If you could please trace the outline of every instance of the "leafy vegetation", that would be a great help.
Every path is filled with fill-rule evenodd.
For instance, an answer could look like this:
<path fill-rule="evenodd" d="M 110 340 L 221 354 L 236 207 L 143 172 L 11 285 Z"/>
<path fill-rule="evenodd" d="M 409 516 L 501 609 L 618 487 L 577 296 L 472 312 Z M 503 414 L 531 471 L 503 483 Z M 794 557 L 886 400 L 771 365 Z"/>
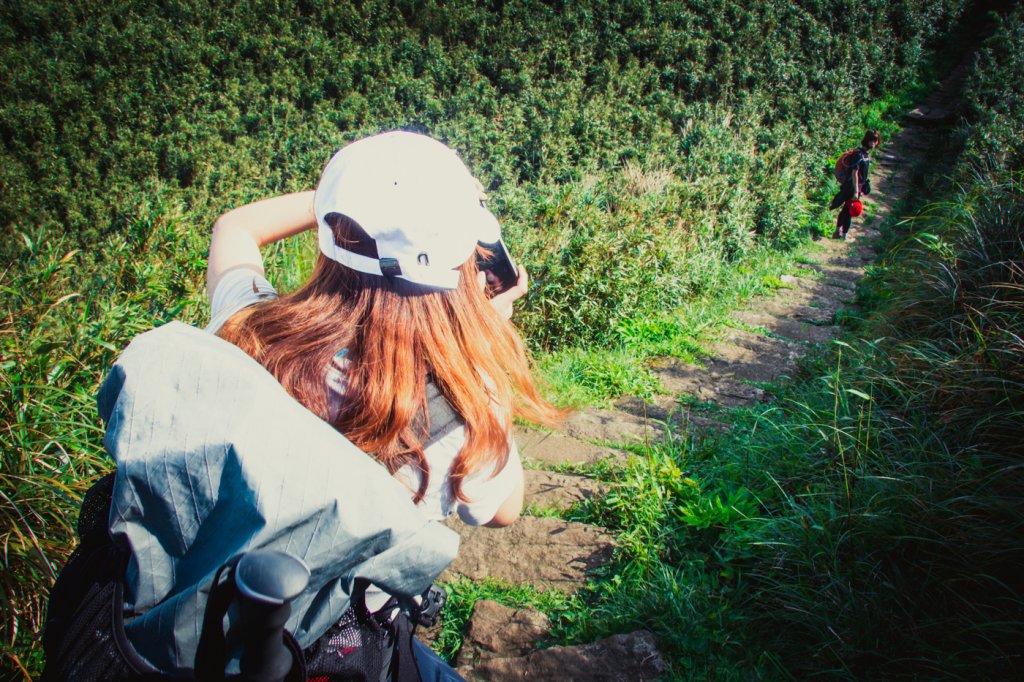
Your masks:
<path fill-rule="evenodd" d="M 10 665 L 35 672 L 44 593 L 71 545 L 78 495 L 106 464 L 92 398 L 105 370 L 132 335 L 171 319 L 204 320 L 201 289 L 207 228 L 221 211 L 254 198 L 311 187 L 331 151 L 365 134 L 399 127 L 431 133 L 459 150 L 485 184 L 513 249 L 531 271 L 533 289 L 518 318 L 531 344 L 584 401 L 655 390 L 643 362 L 656 353 L 699 358 L 703 331 L 714 330 L 716 306 L 778 283 L 771 262 L 827 226 L 828 159 L 847 147 L 866 121 L 884 123 L 911 92 L 925 51 L 964 10 L 960 0 L 844 0 L 841 11 L 825 0 L 625 2 L 367 0 L 359 3 L 253 0 L 231 3 L 35 0 L 0 6 L 0 303 L 0 410 L 0 539 L 3 549 L 1 638 Z M 925 346 L 852 346 L 841 361 L 819 368 L 818 397 L 795 397 L 777 411 L 736 416 L 751 425 L 749 442 L 693 443 L 684 436 L 638 461 L 625 479 L 635 490 L 585 512 L 623 530 L 621 566 L 580 603 L 552 605 L 567 642 L 640 621 L 662 634 L 681 674 L 721 669 L 724 676 L 888 669 L 867 654 L 870 642 L 915 644 L 949 624 L 934 614 L 906 632 L 865 633 L 865 623 L 910 603 L 896 591 L 918 572 L 891 582 L 900 557 L 937 555 L 953 520 L 1014 519 L 1012 491 L 999 486 L 987 439 L 1014 422 L 1012 381 L 992 380 L 1014 358 L 1011 298 L 1018 280 L 970 280 L 981 297 L 955 312 L 962 341 L 979 324 L 970 352 L 937 342 L 930 361 Z M 966 187 L 959 222 L 935 212 L 936 225 L 971 224 L 1017 195 L 1010 169 L 1020 169 L 1020 17 L 991 40 L 969 89 L 960 184 Z M 987 481 L 1006 504 L 963 508 L 948 501 L 942 522 L 896 516 L 932 500 L 926 473 L 957 472 L 959 484 Z M 986 418 L 956 413 L 957 434 L 944 458 L 928 449 L 948 442 L 923 414 L 981 387 Z M 967 239 L 930 224 L 905 245 L 964 273 L 960 249 Z M 286 289 L 308 272 L 313 243 L 299 240 L 274 248 L 270 271 Z M 976 242 L 978 268 L 1016 276 L 1012 258 Z M 989 556 L 978 582 L 997 598 L 1003 554 Z M 970 640 L 976 661 L 1006 634 L 996 624 Z M 973 360 L 974 384 L 936 370 L 951 359 Z M 884 503 L 892 518 L 875 514 L 889 487 L 904 495 Z M 926 402 L 906 414 L 897 409 L 902 395 Z M 869 543 L 904 538 L 889 554 Z M 905 459 L 901 437 L 920 441 Z M 866 549 L 871 570 L 852 560 Z M 939 305 L 920 301 L 921 316 Z M 890 353 L 892 369 L 874 363 Z"/>
<path fill-rule="evenodd" d="M 815 675 L 848 679 L 1010 679 L 1017 673 L 1022 646 L 1024 587 L 1019 568 L 1024 555 L 1024 480 L 1022 474 L 1024 291 L 1024 209 L 1019 148 L 1020 108 L 989 108 L 987 102 L 1018 102 L 1024 88 L 1020 42 L 1024 13 L 1019 10 L 1004 20 L 982 50 L 966 86 L 963 123 L 951 136 L 961 149 L 946 179 L 924 178 L 940 200 L 927 202 L 911 222 L 888 224 L 890 246 L 861 297 L 869 312 L 855 320 L 859 332 L 806 362 L 798 379 L 773 388 L 775 402 L 715 415 L 734 424 L 727 433 L 675 436 L 642 448 L 625 470 L 599 472 L 619 489 L 578 513 L 621 532 L 618 563 L 589 596 L 588 619 L 564 618 L 566 638 L 581 641 L 641 626 L 654 630 L 675 661 L 674 674 L 681 678 L 762 679 L 804 679 Z"/>
<path fill-rule="evenodd" d="M 312 186 L 329 153 L 345 142 L 381 129 L 405 127 L 443 137 L 466 156 L 490 192 L 515 248 L 535 275 L 537 287 L 520 320 L 535 347 L 552 348 L 608 339 L 620 319 L 635 311 L 656 312 L 713 285 L 722 264 L 742 258 L 759 242 L 783 246 L 800 239 L 812 209 L 805 196 L 821 175 L 821 150 L 835 148 L 837 132 L 853 124 L 859 103 L 907 84 L 915 72 L 925 42 L 960 11 L 960 3 L 852 1 L 839 13 L 828 2 L 716 3 L 565 2 L 391 2 L 282 4 L 257 0 L 212 7 L 190 2 L 150 3 L 93 0 L 69 10 L 61 3 L 35 2 L 3 10 L 0 211 L 4 255 L 20 258 L 18 232 L 37 243 L 59 232 L 73 237 L 88 268 L 102 235 L 120 232 L 143 195 L 168 195 L 183 208 L 185 221 L 201 230 L 224 208 L 258 196 Z M 871 40 L 856 39 L 870 25 Z"/>

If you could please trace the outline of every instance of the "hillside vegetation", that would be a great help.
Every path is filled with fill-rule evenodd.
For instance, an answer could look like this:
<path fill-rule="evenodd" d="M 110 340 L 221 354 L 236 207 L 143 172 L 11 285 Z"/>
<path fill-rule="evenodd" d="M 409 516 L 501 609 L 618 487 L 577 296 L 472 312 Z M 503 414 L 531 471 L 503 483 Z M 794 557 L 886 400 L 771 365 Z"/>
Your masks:
<path fill-rule="evenodd" d="M 456 147 L 485 185 L 513 250 L 531 271 L 533 287 L 516 318 L 534 350 L 547 351 L 607 345 L 627 334 L 637 318 L 654 316 L 717 288 L 766 250 L 785 250 L 829 229 L 823 209 L 831 160 L 916 85 L 926 49 L 954 25 L 966 4 L 955 0 L 816 0 L 632 2 L 258 2 L 210 3 L 81 0 L 72 4 L 37 0 L 0 6 L 0 301 L 0 410 L 0 538 L 3 548 L 0 636 L 9 662 L 35 670 L 46 589 L 71 546 L 78 496 L 105 462 L 93 397 L 102 375 L 131 336 L 170 319 L 203 322 L 201 284 L 209 226 L 220 212 L 254 198 L 312 187 L 325 161 L 340 145 L 364 135 L 397 127 L 430 133 Z M 1020 168 L 1020 68 L 1012 60 L 1017 21 L 989 49 L 970 91 L 963 178 L 981 163 L 999 174 L 1001 191 L 1015 192 L 1009 168 Z M 292 287 L 312 261 L 311 241 L 275 247 L 279 285 Z"/>
<path fill-rule="evenodd" d="M 913 78 L 926 42 L 958 16 L 960 4 L 943 0 L 887 2 L 881 0 L 744 2 L 385 2 L 128 2 L 7 4 L 2 19 L 0 214 L 4 255 L 22 258 L 25 240 L 37 245 L 67 234 L 66 248 L 85 247 L 75 261 L 92 272 L 107 267 L 97 246 L 128 231 L 140 212 L 180 217 L 192 232 L 203 234 L 220 211 L 249 199 L 312 186 L 329 155 L 348 140 L 398 126 L 439 136 L 460 151 L 487 188 L 516 249 L 538 284 L 520 319 L 536 348 L 602 340 L 631 311 L 657 310 L 715 284 L 723 266 L 762 244 L 787 246 L 813 229 L 820 210 L 807 202 L 807 190 L 820 184 L 824 157 L 854 132 L 861 104 L 904 87 Z"/>
<path fill-rule="evenodd" d="M 806 361 L 799 378 L 771 387 L 772 402 L 713 415 L 736 426 L 725 434 L 700 437 L 687 433 L 641 451 L 616 493 L 593 505 L 588 517 L 623 530 L 616 588 L 601 590 L 597 608 L 571 626 L 591 636 L 643 626 L 654 630 L 674 653 L 679 677 L 729 679 L 939 679 L 1004 680 L 1019 676 L 1024 637 L 1024 466 L 1024 291 L 1024 52 L 1024 12 L 1019 7 L 986 41 L 967 80 L 957 121 L 926 159 L 903 215 L 882 226 L 886 247 L 858 296 L 865 312 L 849 320 L 845 339 Z"/>

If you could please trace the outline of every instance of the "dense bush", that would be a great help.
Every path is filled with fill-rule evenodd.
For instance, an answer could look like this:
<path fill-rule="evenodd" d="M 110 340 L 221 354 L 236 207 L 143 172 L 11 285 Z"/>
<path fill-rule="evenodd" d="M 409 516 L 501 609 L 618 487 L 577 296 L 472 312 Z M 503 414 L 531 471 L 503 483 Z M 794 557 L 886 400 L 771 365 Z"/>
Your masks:
<path fill-rule="evenodd" d="M 998 26 L 995 33 L 978 53 L 973 77 L 966 83 L 963 105 L 963 128 L 960 135 L 966 139 L 966 147 L 959 166 L 958 181 L 970 183 L 977 172 L 1019 170 L 1024 169 L 1024 52 L 1020 49 L 1024 41 L 1024 22 L 1016 18 L 1019 14 Z"/>
<path fill-rule="evenodd" d="M 222 210 L 252 199 L 312 186 L 331 151 L 364 134 L 399 127 L 430 133 L 457 148 L 485 184 L 513 247 L 533 274 L 534 289 L 519 319 L 535 349 L 611 341 L 624 319 L 674 306 L 690 294 L 714 290 L 726 267 L 762 247 L 784 247 L 802 239 L 819 210 L 806 200 L 857 121 L 858 105 L 909 83 L 926 45 L 963 10 L 961 0 L 814 0 L 641 2 L 530 0 L 503 2 L 366 0 L 362 2 L 243 0 L 230 3 L 143 0 L 9 1 L 0 4 L 0 299 L 0 373 L 3 396 L 1 538 L 4 548 L 1 639 L 22 659 L 34 646 L 43 593 L 69 544 L 76 497 L 96 466 L 101 444 L 90 398 L 108 363 L 133 333 L 174 317 L 201 323 L 201 283 L 207 228 Z M 274 270 L 286 285 L 309 258 L 299 245 L 277 246 Z"/>
<path fill-rule="evenodd" d="M 535 296 L 523 321 L 536 346 L 605 339 L 617 320 L 632 309 L 657 309 L 707 284 L 691 252 L 741 258 L 756 239 L 783 246 L 801 237 L 806 189 L 821 173 L 823 150 L 835 148 L 862 101 L 908 82 L 925 42 L 960 11 L 958 2 L 851 0 L 838 12 L 833 2 L 593 2 L 322 2 L 280 3 L 255 0 L 229 3 L 91 1 L 68 6 L 55 2 L 5 3 L 0 19 L 0 140 L 0 254 L 18 256 L 22 232 L 35 242 L 65 232 L 87 250 L 106 234 L 121 231 L 143 193 L 170 192 L 186 209 L 185 220 L 202 232 L 225 207 L 259 196 L 311 186 L 328 155 L 346 141 L 384 128 L 405 127 L 439 136 L 460 150 L 484 182 L 509 229 L 511 243 L 548 291 L 580 290 L 570 298 Z M 661 201 L 631 201 L 630 168 L 666 174 Z M 610 251 L 636 266 L 607 267 Z"/>

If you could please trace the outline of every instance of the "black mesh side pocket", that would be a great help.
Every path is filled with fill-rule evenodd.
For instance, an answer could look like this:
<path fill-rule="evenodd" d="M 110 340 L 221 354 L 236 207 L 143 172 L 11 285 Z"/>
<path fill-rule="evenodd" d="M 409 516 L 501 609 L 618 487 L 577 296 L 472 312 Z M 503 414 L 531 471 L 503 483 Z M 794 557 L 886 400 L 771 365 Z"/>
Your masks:
<path fill-rule="evenodd" d="M 363 621 L 351 606 L 335 624 L 305 652 L 307 675 L 310 682 L 377 682 L 387 678 L 393 646 L 389 631 L 372 615 Z"/>
<path fill-rule="evenodd" d="M 154 679 L 154 670 L 141 659 L 127 641 L 123 628 L 123 578 L 128 556 L 110 541 L 107 525 L 113 474 L 100 479 L 86 494 L 79 523 L 81 541 L 62 570 L 51 591 L 43 640 L 47 662 L 40 682 L 122 682 Z"/>

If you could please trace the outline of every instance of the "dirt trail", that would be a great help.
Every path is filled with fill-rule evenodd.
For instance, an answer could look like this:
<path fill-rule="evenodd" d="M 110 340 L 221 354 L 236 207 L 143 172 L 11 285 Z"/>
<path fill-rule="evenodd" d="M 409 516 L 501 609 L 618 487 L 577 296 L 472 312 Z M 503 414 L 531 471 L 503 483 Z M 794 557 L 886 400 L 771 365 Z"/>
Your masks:
<path fill-rule="evenodd" d="M 966 59 L 926 103 L 905 115 L 906 126 L 875 155 L 868 219 L 856 221 L 846 241 L 821 239 L 807 260 L 782 278 L 782 286 L 770 296 L 748 301 L 730 314 L 735 325 L 727 325 L 709 347 L 710 355 L 702 366 L 667 358 L 652 364 L 666 392 L 649 401 L 623 397 L 610 409 L 584 409 L 573 416 L 555 433 L 521 430 L 516 434 L 521 451 L 533 469 L 527 472 L 527 502 L 531 509 L 560 509 L 578 500 L 604 493 L 602 484 L 585 477 L 553 473 L 549 468 L 567 462 L 592 463 L 605 457 L 624 458 L 626 453 L 599 444 L 654 440 L 663 437 L 666 422 L 675 431 L 715 428 L 722 426 L 688 408 L 694 398 L 728 407 L 748 405 L 767 398 L 757 383 L 774 381 L 795 371 L 797 363 L 813 344 L 825 343 L 838 335 L 836 313 L 854 306 L 854 289 L 876 255 L 877 226 L 886 220 L 908 190 L 912 167 L 933 141 L 935 124 L 949 120 L 951 104 L 968 65 Z M 574 679 L 631 680 L 654 679 L 666 670 L 652 634 L 642 631 L 576 647 L 538 648 L 548 633 L 545 616 L 529 609 L 514 610 L 488 601 L 477 602 L 457 664 L 467 680 L 557 680 Z M 452 525 L 463 537 L 459 557 L 441 579 L 461 576 L 476 579 L 492 576 L 514 583 L 572 592 L 584 585 L 589 571 L 611 559 L 615 536 L 602 528 L 548 517 L 524 516 L 511 528 L 497 531 Z"/>

